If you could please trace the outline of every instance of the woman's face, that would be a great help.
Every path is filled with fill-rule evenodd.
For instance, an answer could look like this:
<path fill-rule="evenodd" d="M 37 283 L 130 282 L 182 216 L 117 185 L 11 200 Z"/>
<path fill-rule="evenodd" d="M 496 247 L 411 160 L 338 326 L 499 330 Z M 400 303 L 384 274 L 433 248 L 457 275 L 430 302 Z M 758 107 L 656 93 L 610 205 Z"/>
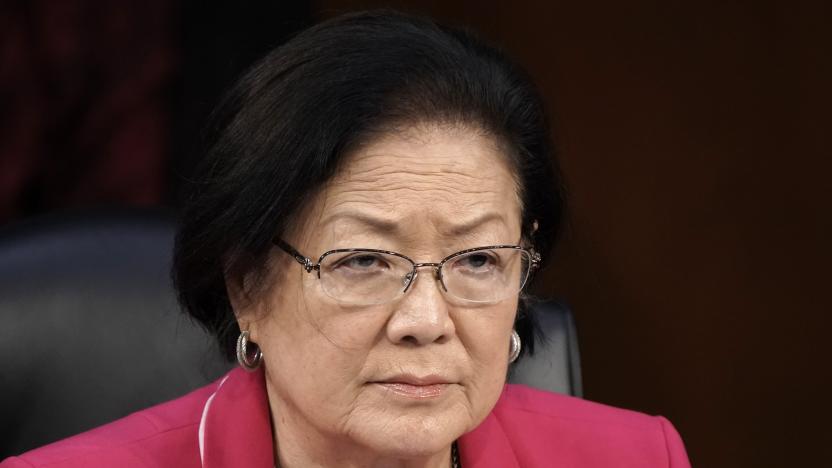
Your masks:
<path fill-rule="evenodd" d="M 516 295 L 497 303 L 482 305 L 463 304 L 445 295 L 428 268 L 423 269 L 405 295 L 381 305 L 355 306 L 340 303 L 323 292 L 316 273 L 309 274 L 286 253 L 275 247 L 270 255 L 272 272 L 268 286 L 247 301 L 230 287 L 240 325 L 262 349 L 269 397 L 279 443 L 340 444 L 346 457 L 351 449 L 368 450 L 389 456 L 418 457 L 442 451 L 460 435 L 475 428 L 495 405 L 505 380 L 511 332 L 518 302 Z M 373 248 L 399 252 L 418 262 L 437 262 L 449 254 L 472 247 L 518 243 L 521 236 L 521 209 L 512 172 L 495 140 L 471 129 L 421 125 L 406 132 L 388 134 L 353 151 L 336 177 L 299 213 L 300 227 L 283 239 L 315 262 L 324 251 L 342 248 Z M 421 389 L 418 385 L 439 382 Z"/>

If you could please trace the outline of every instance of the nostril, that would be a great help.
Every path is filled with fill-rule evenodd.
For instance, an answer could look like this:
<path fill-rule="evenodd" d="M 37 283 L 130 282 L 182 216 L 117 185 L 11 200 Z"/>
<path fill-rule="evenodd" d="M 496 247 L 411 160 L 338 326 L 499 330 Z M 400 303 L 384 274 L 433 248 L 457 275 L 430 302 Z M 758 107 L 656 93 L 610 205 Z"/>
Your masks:
<path fill-rule="evenodd" d="M 404 342 L 406 342 L 412 344 L 418 344 L 418 342 L 417 338 L 411 335 L 407 335 L 402 338 L 403 343 Z"/>

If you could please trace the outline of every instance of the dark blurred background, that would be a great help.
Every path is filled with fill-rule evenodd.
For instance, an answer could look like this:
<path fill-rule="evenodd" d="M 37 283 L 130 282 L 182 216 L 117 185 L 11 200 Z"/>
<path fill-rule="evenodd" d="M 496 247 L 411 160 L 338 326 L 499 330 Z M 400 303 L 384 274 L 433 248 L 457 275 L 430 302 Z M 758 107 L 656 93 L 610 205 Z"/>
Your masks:
<path fill-rule="evenodd" d="M 830 265 L 832 261 L 832 194 L 829 127 L 831 68 L 830 5 L 826 2 L 742 1 L 516 2 L 415 0 L 390 2 L 339 0 L 297 2 L 105 1 L 5 1 L 0 1 L 0 227 L 39 215 L 105 206 L 163 206 L 175 210 L 178 190 L 197 157 L 200 125 L 220 93 L 249 63 L 299 30 L 321 19 L 359 8 L 387 6 L 430 15 L 449 24 L 470 27 L 504 48 L 533 74 L 553 113 L 562 166 L 570 191 L 570 225 L 556 259 L 536 284 L 539 295 L 563 298 L 572 305 L 578 322 L 586 398 L 669 417 L 682 434 L 695 467 L 785 467 L 822 465 L 832 441 L 830 405 Z"/>

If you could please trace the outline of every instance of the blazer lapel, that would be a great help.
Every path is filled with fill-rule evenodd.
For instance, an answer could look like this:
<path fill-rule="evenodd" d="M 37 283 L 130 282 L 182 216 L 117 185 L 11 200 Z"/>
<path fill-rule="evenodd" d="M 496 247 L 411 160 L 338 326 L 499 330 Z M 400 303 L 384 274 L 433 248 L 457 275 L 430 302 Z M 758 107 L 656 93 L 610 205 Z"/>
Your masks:
<path fill-rule="evenodd" d="M 458 444 L 460 453 L 461 466 L 465 468 L 520 468 L 519 462 L 499 420 L 492 411 L 488 416 L 477 428 L 461 437 Z"/>

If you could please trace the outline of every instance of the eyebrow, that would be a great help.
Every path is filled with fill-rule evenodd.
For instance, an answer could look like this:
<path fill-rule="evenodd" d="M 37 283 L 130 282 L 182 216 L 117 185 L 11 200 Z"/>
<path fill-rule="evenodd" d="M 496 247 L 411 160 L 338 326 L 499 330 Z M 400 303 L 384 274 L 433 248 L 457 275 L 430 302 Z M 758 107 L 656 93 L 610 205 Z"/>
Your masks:
<path fill-rule="evenodd" d="M 495 212 L 489 212 L 478 216 L 475 218 L 460 224 L 454 226 L 449 229 L 447 233 L 448 237 L 456 237 L 468 234 L 475 230 L 480 226 L 489 222 L 498 221 L 505 223 L 504 217 Z"/>
<path fill-rule="evenodd" d="M 347 211 L 334 214 L 327 217 L 323 220 L 321 224 L 327 224 L 342 219 L 346 219 L 353 220 L 365 225 L 378 232 L 389 233 L 396 233 L 399 229 L 398 225 L 396 222 L 372 216 L 361 212 L 353 211 Z"/>
<path fill-rule="evenodd" d="M 346 211 L 329 216 L 324 219 L 322 224 L 330 223 L 340 219 L 347 219 L 356 221 L 367 226 L 376 232 L 397 234 L 401 229 L 399 225 L 396 221 L 380 218 L 365 213 L 354 211 Z M 499 221 L 505 223 L 504 217 L 495 212 L 488 212 L 480 215 L 472 219 L 448 228 L 443 234 L 449 237 L 456 237 L 468 234 L 475 230 L 483 224 L 495 221 Z"/>

